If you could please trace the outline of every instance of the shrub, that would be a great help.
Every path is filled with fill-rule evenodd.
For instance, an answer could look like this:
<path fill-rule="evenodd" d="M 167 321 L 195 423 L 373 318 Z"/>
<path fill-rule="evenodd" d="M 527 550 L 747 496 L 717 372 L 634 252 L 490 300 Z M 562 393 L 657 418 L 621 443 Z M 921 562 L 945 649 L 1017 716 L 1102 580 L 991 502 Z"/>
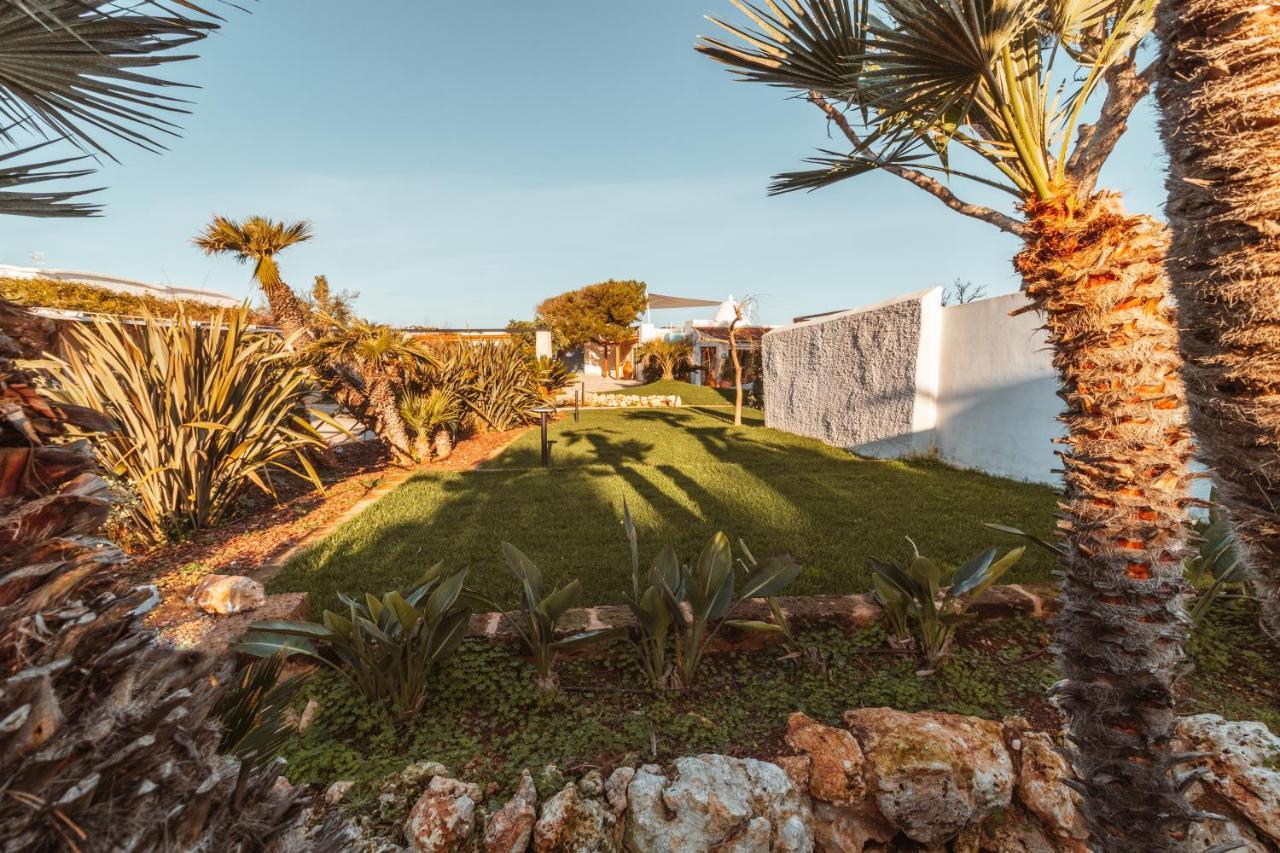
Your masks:
<path fill-rule="evenodd" d="M 503 344 L 481 344 L 456 343 L 440 345 L 430 348 L 435 364 L 424 370 L 419 383 L 426 388 L 439 387 L 453 392 L 461 402 L 466 412 L 465 420 L 468 427 L 477 430 L 510 430 L 535 421 L 533 410 L 547 402 L 540 385 L 536 365 L 519 347 Z"/>
<path fill-rule="evenodd" d="M 948 652 L 956 627 L 974 615 L 966 612 L 970 603 L 1014 565 L 1024 553 L 1025 547 L 1015 548 L 997 560 L 997 548 L 989 548 L 956 570 L 952 584 L 944 592 L 940 587 L 941 571 L 935 563 L 919 554 L 914 542 L 908 538 L 912 551 L 912 559 L 904 565 L 871 559 L 872 580 L 875 596 L 885 610 L 892 632 L 900 639 L 913 638 L 926 662 L 931 665 Z"/>
<path fill-rule="evenodd" d="M 23 305 L 83 312 L 138 317 L 148 314 L 167 317 L 182 313 L 195 320 L 210 320 L 223 309 L 211 304 L 189 299 L 174 299 L 145 294 L 124 293 L 84 283 L 44 278 L 24 278 L 0 277 L 0 297 Z M 269 317 L 255 313 L 252 317 L 254 323 L 268 323 Z"/>
<path fill-rule="evenodd" d="M 638 650 L 646 679 L 654 689 L 664 689 L 676 684 L 686 689 L 693 686 L 704 654 L 725 621 L 742 602 L 753 597 L 771 597 L 795 580 L 803 568 L 788 555 L 777 556 L 761 561 L 739 562 L 742 577 L 735 583 L 735 567 L 729 539 L 720 531 L 711 538 L 694 565 L 681 564 L 671 546 L 664 546 L 647 572 L 641 572 L 636 531 L 628 509 L 624 502 L 624 523 L 632 564 L 632 592 L 626 599 L 641 631 Z M 776 630 L 778 626 L 755 622 L 731 622 L 747 630 Z M 674 643 L 674 662 L 667 664 L 668 637 Z"/>
<path fill-rule="evenodd" d="M 147 543 L 162 543 L 190 530 L 213 526 L 224 520 L 250 485 L 273 494 L 272 475 L 284 473 L 321 484 L 305 453 L 325 445 L 300 408 L 307 389 L 307 373 L 285 353 L 279 337 L 250 332 L 247 308 L 216 315 L 206 328 L 181 312 L 170 322 L 147 315 L 141 325 L 128 325 L 117 319 L 101 319 L 73 329 L 66 358 L 43 361 L 57 387 L 53 393 L 62 402 L 101 412 L 116 422 L 120 431 L 92 437 L 98 461 L 109 473 L 128 482 L 138 499 L 128 507 L 127 522 Z"/>
<path fill-rule="evenodd" d="M 458 648 L 465 635 L 476 597 L 465 588 L 466 570 L 447 575 L 439 562 L 408 592 L 389 591 L 380 598 L 368 593 L 361 602 L 340 594 L 349 611 L 346 616 L 326 609 L 320 622 L 273 620 L 254 622 L 236 650 L 263 658 L 280 654 L 300 654 L 317 660 L 343 675 L 374 707 L 392 706 L 402 718 L 423 709 L 435 668 Z"/>
<path fill-rule="evenodd" d="M 454 437 L 462 425 L 463 411 L 461 401 L 453 391 L 444 387 L 436 387 L 428 390 L 409 390 L 402 394 L 399 403 L 401 415 L 405 423 L 414 434 L 416 459 L 424 460 L 433 456 L 438 459 L 446 459 L 452 452 Z"/>
<path fill-rule="evenodd" d="M 527 645 L 532 656 L 535 670 L 535 681 L 540 690 L 550 693 L 558 685 L 553 666 L 557 651 L 575 647 L 619 636 L 619 632 L 608 628 L 585 631 L 559 639 L 555 638 L 556 627 L 563 614 L 577 603 L 581 594 L 581 584 L 577 579 L 543 597 L 541 589 L 541 572 L 533 562 L 513 545 L 503 542 L 502 548 L 507 564 L 521 585 L 522 613 L 518 616 L 505 615 Z"/>

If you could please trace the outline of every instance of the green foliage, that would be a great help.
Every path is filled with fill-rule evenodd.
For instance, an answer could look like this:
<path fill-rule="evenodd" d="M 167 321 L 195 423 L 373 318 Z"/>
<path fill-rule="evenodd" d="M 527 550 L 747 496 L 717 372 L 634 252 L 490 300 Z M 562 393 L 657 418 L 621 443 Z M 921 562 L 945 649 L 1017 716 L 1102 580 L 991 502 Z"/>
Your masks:
<path fill-rule="evenodd" d="M 205 328 L 180 312 L 171 322 L 145 316 L 142 326 L 129 326 L 116 319 L 102 319 L 72 329 L 66 360 L 52 358 L 43 363 L 57 386 L 55 395 L 60 401 L 100 412 L 119 424 L 117 432 L 91 436 L 98 460 L 109 473 L 127 481 L 138 497 L 128 516 L 133 530 L 147 542 L 160 543 L 191 530 L 214 526 L 227 517 L 250 485 L 273 494 L 272 476 L 282 473 L 304 478 L 322 488 L 306 452 L 325 445 L 306 418 L 303 403 L 308 387 L 307 372 L 286 352 L 278 336 L 250 332 L 247 308 L 216 315 Z"/>
<path fill-rule="evenodd" d="M 536 380 L 544 395 L 549 398 L 553 398 L 557 392 L 568 386 L 574 379 L 575 375 L 564 362 L 556 358 L 549 358 L 544 356 L 533 360 L 531 366 L 536 374 Z"/>
<path fill-rule="evenodd" d="M 318 314 L 329 318 L 341 325 L 345 325 L 357 319 L 354 306 L 355 300 L 359 297 L 359 293 L 344 290 L 333 292 L 326 276 L 318 274 L 309 293 L 300 296 L 299 300 L 307 311 L 314 316 Z"/>
<path fill-rule="evenodd" d="M 742 576 L 735 587 L 735 567 L 730 543 L 724 533 L 715 533 L 693 565 L 682 564 L 669 544 L 663 547 L 646 574 L 641 571 L 636 530 L 628 507 L 623 503 L 624 528 L 631 557 L 632 590 L 627 602 L 640 628 L 639 652 L 642 670 L 651 688 L 663 689 L 676 684 L 687 689 L 694 685 L 703 656 L 726 618 L 744 599 L 772 596 L 795 580 L 803 568 L 788 555 L 766 559 L 763 563 L 740 562 Z M 754 622 L 737 622 L 737 627 L 749 630 L 775 631 L 776 626 Z M 674 662 L 669 666 L 666 658 L 668 635 L 674 643 Z"/>
<path fill-rule="evenodd" d="M 1204 619 L 1217 600 L 1232 586 L 1244 591 L 1245 572 L 1238 553 L 1238 543 L 1225 512 L 1215 501 L 1210 509 L 1208 517 L 1196 523 L 1193 530 L 1197 544 L 1197 550 L 1186 562 L 1186 577 L 1196 592 L 1196 596 L 1189 609 L 1193 621 L 1199 623 Z"/>
<path fill-rule="evenodd" d="M 520 320 L 512 319 L 506 324 L 505 329 L 511 336 L 513 343 L 532 356 L 536 351 L 536 332 L 545 329 L 551 333 L 552 353 L 561 353 L 568 347 L 568 343 L 560 331 L 544 322 L 529 320 Z"/>
<path fill-rule="evenodd" d="M 536 362 L 527 358 L 518 347 L 502 344 L 481 344 L 455 343 L 429 347 L 433 365 L 421 373 L 418 380 L 425 388 L 439 387 L 451 391 L 461 403 L 466 413 L 464 421 L 469 428 L 480 429 L 509 430 L 535 421 L 534 409 L 546 403 Z"/>
<path fill-rule="evenodd" d="M 555 637 L 557 624 L 567 610 L 577 605 L 581 595 L 581 584 L 577 579 L 543 597 L 541 573 L 537 566 L 513 545 L 504 542 L 501 547 L 507 564 L 521 586 L 522 613 L 517 616 L 506 615 L 509 621 L 525 642 L 533 658 L 536 682 L 541 690 L 554 691 L 557 681 L 554 671 L 555 655 L 558 650 L 569 649 L 617 637 L 624 633 L 614 629 L 598 629 L 581 632 L 559 639 Z"/>
<path fill-rule="evenodd" d="M 290 707 L 311 673 L 298 674 L 280 681 L 286 657 L 283 653 L 253 661 L 241 670 L 230 688 L 221 695 L 211 712 L 224 726 L 218 752 L 235 755 L 252 768 L 262 767 L 274 761 L 280 754 L 284 745 L 296 730 L 288 718 Z"/>
<path fill-rule="evenodd" d="M 190 299 L 170 299 L 147 294 L 123 293 L 88 284 L 43 278 L 25 278 L 0 277 L 0 299 L 5 299 L 22 305 L 119 316 L 138 317 L 148 314 L 158 317 L 173 317 L 181 311 L 192 320 L 209 321 L 225 308 Z M 256 312 L 250 316 L 254 323 L 266 323 L 268 318 Z"/>
<path fill-rule="evenodd" d="M 665 338 L 658 338 L 645 343 L 637 349 L 645 366 L 656 366 L 661 372 L 660 380 L 674 380 L 678 369 L 684 368 L 686 372 L 693 362 L 693 346 L 688 340 L 669 340 Z"/>
<path fill-rule="evenodd" d="M 439 562 L 408 592 L 391 591 L 379 598 L 367 593 L 362 602 L 343 595 L 339 597 L 348 608 L 345 616 L 326 609 L 321 623 L 275 620 L 255 622 L 235 649 L 253 655 L 300 654 L 320 661 L 341 674 L 375 707 L 393 707 L 402 717 L 422 709 L 426 702 L 434 669 L 458 648 L 464 637 L 476 598 L 465 588 L 466 570 L 447 575 Z"/>
<path fill-rule="evenodd" d="M 920 555 L 914 542 L 909 538 L 913 558 L 904 565 L 875 559 L 871 559 L 872 583 L 876 598 L 884 608 L 892 630 L 901 639 L 913 637 L 926 662 L 931 665 L 948 653 L 956 627 L 972 617 L 967 611 L 969 604 L 1013 566 L 1023 555 L 1025 547 L 1015 548 L 997 560 L 997 549 L 992 546 L 957 569 L 951 585 L 941 590 L 941 570 L 934 562 Z"/>
<path fill-rule="evenodd" d="M 602 344 L 622 343 L 634 339 L 633 325 L 645 306 L 645 284 L 639 280 L 610 280 L 563 293 L 543 301 L 537 308 L 538 321 L 552 329 L 571 347 L 592 342 Z"/>
<path fill-rule="evenodd" d="M 401 394 L 399 405 L 402 418 L 420 443 L 428 443 L 442 431 L 451 437 L 459 431 L 462 425 L 464 413 L 462 403 L 456 393 L 447 387 L 434 387 L 426 390 L 412 389 Z M 419 458 L 426 458 L 428 453 L 418 453 Z"/>

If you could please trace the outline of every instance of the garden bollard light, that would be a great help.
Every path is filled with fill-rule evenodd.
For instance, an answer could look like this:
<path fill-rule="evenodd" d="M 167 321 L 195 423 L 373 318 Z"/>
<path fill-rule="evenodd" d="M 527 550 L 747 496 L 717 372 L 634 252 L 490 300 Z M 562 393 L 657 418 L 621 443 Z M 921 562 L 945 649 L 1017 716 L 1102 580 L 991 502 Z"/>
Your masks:
<path fill-rule="evenodd" d="M 580 418 L 581 392 L 575 389 L 575 396 L 574 419 L 575 423 L 579 422 Z"/>
<path fill-rule="evenodd" d="M 541 464 L 544 468 L 549 466 L 550 449 L 548 438 L 548 416 L 555 410 L 543 407 L 532 410 L 540 415 L 541 439 Z"/>

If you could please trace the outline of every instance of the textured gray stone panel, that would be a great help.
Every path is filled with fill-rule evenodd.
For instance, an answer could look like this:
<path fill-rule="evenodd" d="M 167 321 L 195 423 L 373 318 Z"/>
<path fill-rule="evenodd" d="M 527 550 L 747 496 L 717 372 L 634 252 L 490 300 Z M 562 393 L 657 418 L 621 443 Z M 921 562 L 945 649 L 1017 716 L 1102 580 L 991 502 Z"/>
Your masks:
<path fill-rule="evenodd" d="M 915 402 L 917 360 L 920 348 L 922 310 L 919 298 L 910 298 L 858 311 L 852 311 L 775 330 L 763 337 L 765 416 L 767 426 L 818 439 L 835 446 L 877 456 L 894 456 L 912 452 L 912 419 Z"/>

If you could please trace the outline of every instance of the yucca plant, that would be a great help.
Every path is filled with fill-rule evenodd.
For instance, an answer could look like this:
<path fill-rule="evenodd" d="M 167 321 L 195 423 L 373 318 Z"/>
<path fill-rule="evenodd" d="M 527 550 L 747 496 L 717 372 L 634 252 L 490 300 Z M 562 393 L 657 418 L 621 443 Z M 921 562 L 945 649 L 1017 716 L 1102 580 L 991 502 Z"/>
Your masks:
<path fill-rule="evenodd" d="M 297 732 L 297 725 L 288 718 L 294 700 L 309 678 L 309 673 L 301 673 L 282 678 L 287 655 L 278 654 L 274 656 L 255 660 L 240 670 L 212 708 L 212 714 L 224 726 L 218 752 L 235 755 L 247 769 L 265 767 L 279 756 L 285 744 Z"/>
<path fill-rule="evenodd" d="M 250 486 L 274 494 L 273 477 L 284 473 L 323 487 L 306 454 L 324 446 L 324 441 L 300 412 L 307 388 L 307 373 L 283 348 L 279 337 L 251 331 L 246 307 L 217 315 L 208 325 L 198 324 L 180 313 L 169 321 L 146 316 L 138 326 L 111 317 L 70 329 L 65 358 L 48 357 L 43 363 L 56 386 L 52 394 L 58 400 L 102 413 L 120 425 L 117 432 L 92 437 L 98 461 L 112 475 L 125 479 L 138 496 L 131 510 L 131 527 L 146 541 L 157 545 L 189 531 L 217 525 L 236 509 L 238 501 Z"/>
<path fill-rule="evenodd" d="M 1164 265 L 1169 240 L 1162 224 L 1149 216 L 1126 214 L 1118 195 L 1095 189 L 1101 169 L 1123 133 L 1130 113 L 1147 92 L 1153 68 L 1138 68 L 1139 46 L 1151 29 L 1156 0 L 791 0 L 760 5 L 737 1 L 747 20 L 740 26 L 717 21 L 730 39 L 704 39 L 697 49 L 751 81 L 791 89 L 814 105 L 847 146 L 821 152 L 810 169 L 777 175 L 772 192 L 816 189 L 878 169 L 924 190 L 955 212 L 986 222 L 1023 241 L 1014 262 L 1032 306 L 1043 315 L 1064 400 L 1063 496 L 1059 530 L 1067 548 L 1056 646 L 1065 677 L 1054 690 L 1068 718 L 1072 761 L 1093 841 L 1101 850 L 1178 850 L 1196 813 L 1183 798 L 1173 744 L 1176 678 L 1181 671 L 1186 630 L 1181 562 L 1187 551 L 1186 514 L 1191 453 L 1174 306 Z M 968 179 L 1009 197 L 1004 210 L 960 198 L 955 185 Z"/>
<path fill-rule="evenodd" d="M 693 348 L 690 342 L 683 339 L 673 341 L 663 338 L 657 338 L 641 345 L 637 350 L 644 365 L 657 367 L 661 372 L 661 380 L 674 380 L 677 369 L 691 367 L 693 363 Z"/>
<path fill-rule="evenodd" d="M 361 601 L 341 594 L 339 598 L 348 609 L 345 615 L 326 609 L 321 622 L 269 620 L 252 623 L 236 650 L 259 657 L 298 654 L 318 661 L 339 673 L 374 707 L 393 707 L 399 716 L 406 717 L 421 710 L 427 702 L 434 669 L 458 648 L 465 636 L 474 604 L 479 600 L 465 586 L 467 570 L 447 574 L 442 563 L 435 564 L 411 590 L 386 592 L 381 598 L 367 593 Z"/>
<path fill-rule="evenodd" d="M 676 685 L 686 689 L 693 687 L 704 655 L 722 626 L 742 602 L 753 597 L 771 597 L 794 581 L 803 568 L 788 555 L 773 557 L 755 565 L 746 564 L 742 579 L 735 578 L 734 558 L 728 538 L 721 532 L 715 533 L 692 565 L 682 564 L 670 546 L 664 546 L 646 574 L 640 571 L 637 535 L 628 507 L 623 503 L 624 526 L 632 562 L 632 592 L 626 601 L 637 621 L 641 634 L 638 646 L 645 675 L 651 687 L 662 690 Z M 735 625 L 748 630 L 774 630 L 765 623 L 741 621 Z M 674 642 L 674 660 L 667 665 L 667 637 Z"/>
<path fill-rule="evenodd" d="M 1247 575 L 1240 559 L 1239 542 L 1223 508 L 1213 499 L 1207 516 L 1194 525 L 1197 547 L 1196 551 L 1186 562 L 1187 579 L 1196 594 L 1190 608 L 1191 619 L 1198 624 L 1203 620 L 1217 600 L 1226 594 L 1229 586 L 1243 584 Z"/>
<path fill-rule="evenodd" d="M 414 456 L 421 461 L 433 457 L 439 460 L 447 459 L 452 452 L 455 436 L 462 425 L 463 409 L 460 399 L 452 390 L 444 387 L 436 387 L 425 391 L 413 389 L 404 392 L 400 397 L 399 405 L 401 416 L 414 435 Z"/>
<path fill-rule="evenodd" d="M 544 396 L 549 400 L 554 399 L 556 393 L 565 388 L 574 380 L 574 374 L 565 362 L 557 358 L 544 356 L 534 359 L 532 366 L 536 376 L 536 380 Z"/>
<path fill-rule="evenodd" d="M 957 569 L 949 587 L 941 587 L 942 572 L 936 563 L 920 555 L 914 541 L 908 538 L 912 553 L 911 559 L 904 564 L 875 559 L 871 560 L 872 580 L 875 597 L 885 610 L 892 632 L 900 639 L 913 638 L 927 666 L 931 666 L 947 655 L 957 627 L 974 616 L 968 612 L 969 605 L 1011 568 L 1024 555 L 1025 547 L 1015 548 L 997 559 L 998 550 L 992 546 Z"/>
<path fill-rule="evenodd" d="M 429 348 L 436 362 L 433 368 L 425 372 L 423 382 L 430 387 L 442 387 L 453 391 L 465 408 L 467 426 L 479 430 L 510 430 L 535 421 L 533 410 L 545 403 L 537 371 L 518 347 L 500 344 L 475 345 L 458 343 Z"/>
<path fill-rule="evenodd" d="M 554 667 L 556 653 L 621 636 L 617 629 L 607 628 L 584 631 L 560 638 L 555 637 L 557 625 L 564 613 L 578 603 L 581 595 L 581 582 L 575 579 L 568 584 L 543 596 L 541 572 L 533 562 L 513 545 L 504 542 L 501 547 L 508 566 L 521 585 L 521 611 L 518 615 L 504 614 L 528 647 L 533 659 L 536 685 L 542 692 L 552 692 L 559 686 Z"/>

